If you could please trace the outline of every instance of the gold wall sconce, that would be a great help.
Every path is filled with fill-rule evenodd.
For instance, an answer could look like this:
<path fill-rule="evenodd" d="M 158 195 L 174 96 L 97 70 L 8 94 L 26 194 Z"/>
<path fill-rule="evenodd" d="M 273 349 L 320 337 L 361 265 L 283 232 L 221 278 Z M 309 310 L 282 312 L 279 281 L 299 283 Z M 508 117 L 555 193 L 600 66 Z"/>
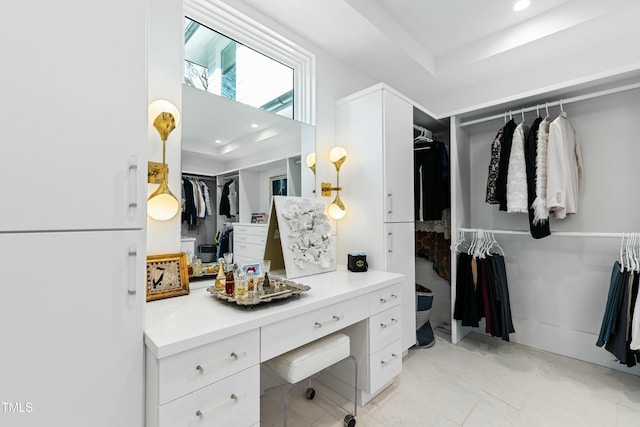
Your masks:
<path fill-rule="evenodd" d="M 305 161 L 308 168 L 311 169 L 315 176 L 316 172 L 316 153 L 314 152 L 310 152 L 307 156 Z"/>
<path fill-rule="evenodd" d="M 158 221 L 166 221 L 172 219 L 178 212 L 180 207 L 180 203 L 174 195 L 170 191 L 167 184 L 169 170 L 166 161 L 166 141 L 171 132 L 179 125 L 180 119 L 180 113 L 177 107 L 169 101 L 163 100 L 156 100 L 149 105 L 149 117 L 160 136 L 163 144 L 162 151 L 162 163 L 150 162 L 148 170 L 148 183 L 160 183 L 159 187 L 147 198 L 147 212 L 150 217 Z"/>
<path fill-rule="evenodd" d="M 342 201 L 341 201 L 339 193 L 342 189 L 339 185 L 339 172 L 342 165 L 347 160 L 347 154 L 345 149 L 340 146 L 335 146 L 330 150 L 329 157 L 330 161 L 334 164 L 336 171 L 336 187 L 332 187 L 331 183 L 323 182 L 321 184 L 321 192 L 322 196 L 331 196 L 332 191 L 336 191 L 336 196 L 332 203 L 328 206 L 328 213 L 331 218 L 335 220 L 341 220 L 346 214 L 346 208 Z"/>

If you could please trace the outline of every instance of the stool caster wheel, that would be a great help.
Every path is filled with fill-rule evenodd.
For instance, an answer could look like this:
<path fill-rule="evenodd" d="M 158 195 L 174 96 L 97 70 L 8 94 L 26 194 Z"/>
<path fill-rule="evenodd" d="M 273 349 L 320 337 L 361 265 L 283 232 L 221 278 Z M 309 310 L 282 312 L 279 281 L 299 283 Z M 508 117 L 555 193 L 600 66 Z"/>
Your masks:
<path fill-rule="evenodd" d="M 310 387 L 308 388 L 307 389 L 305 395 L 308 400 L 310 400 L 314 399 L 315 395 L 315 391 L 314 388 Z"/>
<path fill-rule="evenodd" d="M 347 427 L 354 427 L 356 424 L 356 420 L 354 416 L 350 414 L 349 414 L 345 416 L 344 421 L 344 426 Z"/>

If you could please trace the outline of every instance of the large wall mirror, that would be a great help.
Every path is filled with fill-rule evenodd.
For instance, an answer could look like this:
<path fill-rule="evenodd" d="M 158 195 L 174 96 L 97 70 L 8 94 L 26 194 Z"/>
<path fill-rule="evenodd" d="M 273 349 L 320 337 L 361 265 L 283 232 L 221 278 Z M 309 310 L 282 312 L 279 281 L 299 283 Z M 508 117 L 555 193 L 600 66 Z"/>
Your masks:
<path fill-rule="evenodd" d="M 306 159 L 315 152 L 315 127 L 293 119 L 295 95 L 292 69 L 185 17 L 185 53 L 182 110 L 182 177 L 206 177 L 216 213 L 205 223 L 199 220 L 196 225 L 183 223 L 182 236 L 196 239 L 196 254 L 199 245 L 211 243 L 214 234 L 229 222 L 249 223 L 255 213 L 268 213 L 274 189 L 292 196 L 315 197 L 315 173 L 307 164 Z M 230 215 L 219 213 L 220 192 L 233 180 L 236 200 L 232 203 Z"/>

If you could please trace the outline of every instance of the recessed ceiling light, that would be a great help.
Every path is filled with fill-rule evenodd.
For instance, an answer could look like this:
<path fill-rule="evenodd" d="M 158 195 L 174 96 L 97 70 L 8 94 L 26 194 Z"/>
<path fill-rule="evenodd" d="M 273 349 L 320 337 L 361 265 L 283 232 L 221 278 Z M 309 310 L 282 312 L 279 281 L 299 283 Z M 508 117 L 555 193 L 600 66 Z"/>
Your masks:
<path fill-rule="evenodd" d="M 525 9 L 530 6 L 530 0 L 520 0 L 516 2 L 513 7 L 513 11 L 517 11 L 515 12 L 521 11 Z"/>
<path fill-rule="evenodd" d="M 221 143 L 223 142 L 219 139 L 216 139 L 215 142 L 216 143 L 220 144 Z"/>
<path fill-rule="evenodd" d="M 254 128 L 258 128 L 258 124 L 253 123 L 252 125 L 251 123 L 251 127 Z"/>

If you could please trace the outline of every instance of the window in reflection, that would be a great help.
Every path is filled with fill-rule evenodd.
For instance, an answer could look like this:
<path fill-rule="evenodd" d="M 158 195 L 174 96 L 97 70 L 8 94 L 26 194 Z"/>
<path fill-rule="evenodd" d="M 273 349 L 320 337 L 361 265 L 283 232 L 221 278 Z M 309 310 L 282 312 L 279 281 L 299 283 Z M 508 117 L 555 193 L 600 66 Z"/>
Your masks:
<path fill-rule="evenodd" d="M 293 119 L 294 90 L 294 70 L 289 67 L 190 19 L 185 16 L 185 40 L 184 79 L 186 84 L 240 102 Z"/>

